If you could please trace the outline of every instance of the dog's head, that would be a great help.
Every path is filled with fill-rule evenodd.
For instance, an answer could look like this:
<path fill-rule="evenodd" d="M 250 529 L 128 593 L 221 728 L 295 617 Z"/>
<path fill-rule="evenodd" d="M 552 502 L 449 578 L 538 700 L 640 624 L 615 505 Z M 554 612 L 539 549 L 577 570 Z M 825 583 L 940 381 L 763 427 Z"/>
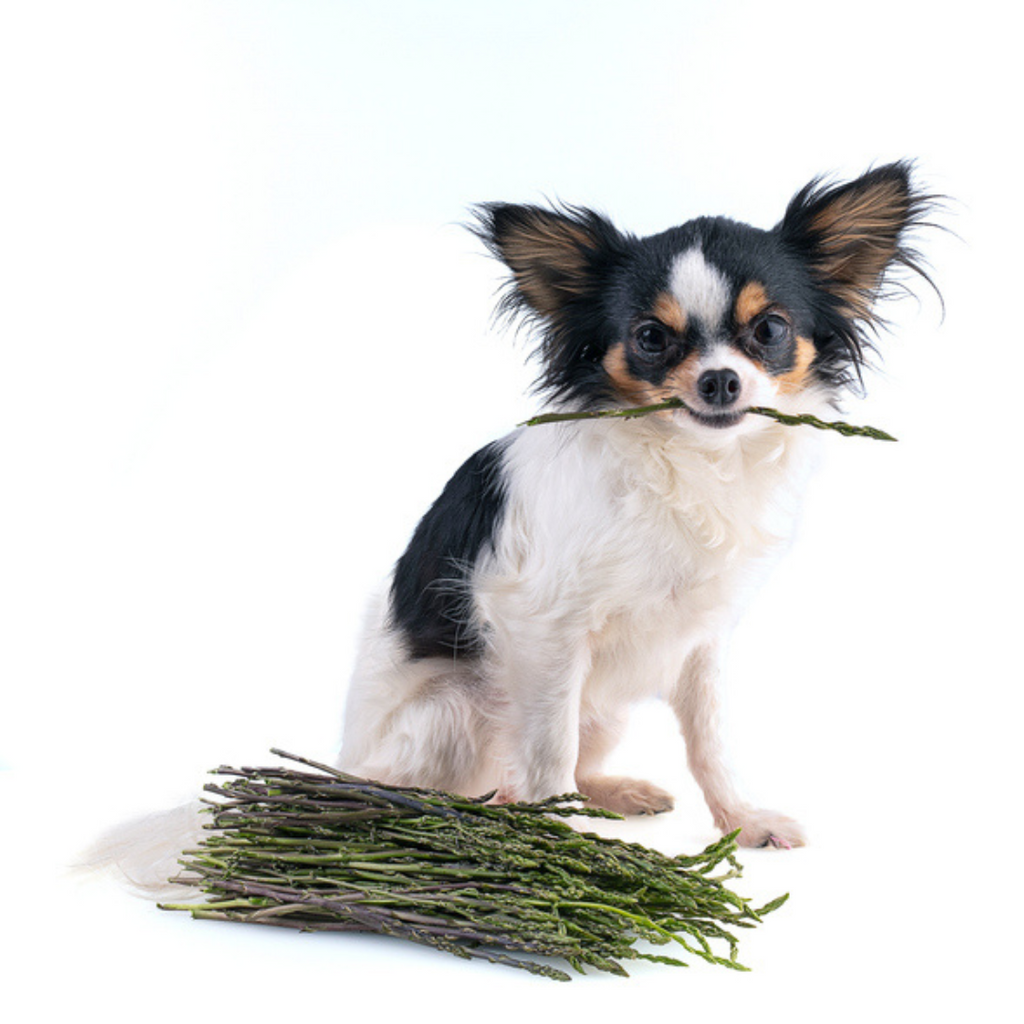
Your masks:
<path fill-rule="evenodd" d="M 650 404 L 679 397 L 687 406 L 683 421 L 709 429 L 737 428 L 752 405 L 798 408 L 802 394 L 834 396 L 859 380 L 870 332 L 879 322 L 874 307 L 899 267 L 924 273 L 906 238 L 932 204 L 913 186 L 908 164 L 898 163 L 875 168 L 852 182 L 832 186 L 815 179 L 793 197 L 779 225 L 766 231 L 720 217 L 698 218 L 654 236 L 639 238 L 618 231 L 605 217 L 584 208 L 491 204 L 479 208 L 478 234 L 512 272 L 504 309 L 536 321 L 540 329 L 541 388 L 562 403 L 581 408 Z"/>

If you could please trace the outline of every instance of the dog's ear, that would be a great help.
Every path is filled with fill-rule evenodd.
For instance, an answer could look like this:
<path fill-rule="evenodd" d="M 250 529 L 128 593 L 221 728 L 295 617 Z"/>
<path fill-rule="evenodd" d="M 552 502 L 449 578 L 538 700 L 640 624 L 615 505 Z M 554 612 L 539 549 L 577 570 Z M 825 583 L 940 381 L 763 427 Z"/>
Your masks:
<path fill-rule="evenodd" d="M 566 306 L 595 293 L 610 259 L 622 246 L 623 238 L 610 222 L 600 215 L 587 209 L 566 206 L 557 211 L 529 205 L 494 203 L 477 207 L 477 233 L 495 256 L 507 265 L 512 273 L 512 306 L 526 305 L 531 311 L 544 317 L 555 318 Z"/>
<path fill-rule="evenodd" d="M 890 270 L 902 265 L 925 275 L 914 252 L 905 243 L 907 232 L 921 221 L 922 215 L 932 205 L 932 197 L 920 194 L 912 184 L 910 165 L 902 161 L 873 169 L 850 183 L 826 186 L 818 178 L 806 185 L 792 200 L 781 223 L 775 229 L 788 247 L 805 261 L 818 285 L 833 296 L 844 316 L 870 323 L 876 320 L 872 307 L 883 292 Z"/>

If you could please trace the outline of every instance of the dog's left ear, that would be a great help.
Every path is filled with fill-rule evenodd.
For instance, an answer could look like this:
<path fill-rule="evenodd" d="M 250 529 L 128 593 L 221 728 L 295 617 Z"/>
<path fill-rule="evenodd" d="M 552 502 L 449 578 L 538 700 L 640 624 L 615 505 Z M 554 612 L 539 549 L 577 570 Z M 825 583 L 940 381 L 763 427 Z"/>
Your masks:
<path fill-rule="evenodd" d="M 568 206 L 556 211 L 530 205 L 494 203 L 477 208 L 477 233 L 493 253 L 512 270 L 513 306 L 525 305 L 534 313 L 555 320 L 566 306 L 598 292 L 610 257 L 621 248 L 622 237 L 610 222 L 594 211 Z"/>
<path fill-rule="evenodd" d="M 775 229 L 786 245 L 806 262 L 818 284 L 836 299 L 844 316 L 870 323 L 876 320 L 872 307 L 883 291 L 888 272 L 900 265 L 924 274 L 913 251 L 905 243 L 907 231 L 921 222 L 922 214 L 931 207 L 932 199 L 917 191 L 911 181 L 911 166 L 904 161 L 875 168 L 856 180 L 842 185 L 825 186 L 817 179 L 809 183 L 792 200 L 781 223 Z"/>

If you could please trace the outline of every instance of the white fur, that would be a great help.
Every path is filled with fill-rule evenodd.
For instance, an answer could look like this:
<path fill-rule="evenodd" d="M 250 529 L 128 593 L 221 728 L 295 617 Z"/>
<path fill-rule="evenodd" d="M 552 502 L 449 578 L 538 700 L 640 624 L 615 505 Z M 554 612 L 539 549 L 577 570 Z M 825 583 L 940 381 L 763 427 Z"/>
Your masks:
<path fill-rule="evenodd" d="M 669 796 L 646 783 L 602 777 L 601 762 L 618 737 L 628 704 L 655 694 L 669 701 L 680 720 L 692 771 L 720 828 L 744 828 L 741 840 L 751 845 L 802 843 L 800 827 L 783 817 L 750 809 L 736 796 L 725 770 L 715 727 L 715 683 L 719 651 L 752 587 L 792 535 L 800 493 L 816 448 L 815 433 L 748 415 L 739 427 L 725 430 L 702 426 L 680 411 L 674 418 L 588 421 L 521 429 L 506 440 L 507 503 L 493 551 L 479 562 L 469 585 L 475 625 L 489 638 L 485 656 L 472 664 L 438 658 L 410 661 L 387 623 L 383 598 L 372 610 L 348 699 L 341 766 L 385 782 L 434 786 L 478 794 L 496 787 L 502 800 L 539 798 L 579 789 L 606 806 L 629 813 L 668 809 Z M 802 411 L 822 411 L 824 400 L 804 392 L 799 401 Z M 779 407 L 796 401 L 774 394 Z"/>
<path fill-rule="evenodd" d="M 174 883 L 169 880 L 181 872 L 179 859 L 184 851 L 196 848 L 204 833 L 202 803 L 198 800 L 117 825 L 109 830 L 78 858 L 72 869 L 81 876 L 100 873 L 112 873 L 137 894 L 148 898 L 161 899 L 194 895 L 194 887 Z"/>
<path fill-rule="evenodd" d="M 707 262 L 700 248 L 694 247 L 676 257 L 670 276 L 670 289 L 675 297 L 691 317 L 695 316 L 703 321 L 706 328 L 715 329 L 721 324 L 730 307 L 730 287 L 724 275 L 716 268 Z"/>

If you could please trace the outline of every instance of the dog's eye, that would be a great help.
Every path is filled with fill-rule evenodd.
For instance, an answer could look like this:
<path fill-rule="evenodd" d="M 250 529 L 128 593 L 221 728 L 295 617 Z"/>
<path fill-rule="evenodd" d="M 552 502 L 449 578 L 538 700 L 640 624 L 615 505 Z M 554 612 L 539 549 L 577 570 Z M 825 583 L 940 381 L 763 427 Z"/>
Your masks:
<path fill-rule="evenodd" d="M 658 324 L 649 323 L 640 326 L 635 333 L 636 346 L 639 351 L 647 355 L 657 355 L 663 353 L 668 346 L 669 338 L 666 329 Z"/>
<path fill-rule="evenodd" d="M 761 345 L 767 348 L 778 346 L 789 340 L 790 335 L 790 327 L 788 322 L 780 316 L 774 315 L 767 315 L 757 322 L 753 331 L 756 341 Z"/>

